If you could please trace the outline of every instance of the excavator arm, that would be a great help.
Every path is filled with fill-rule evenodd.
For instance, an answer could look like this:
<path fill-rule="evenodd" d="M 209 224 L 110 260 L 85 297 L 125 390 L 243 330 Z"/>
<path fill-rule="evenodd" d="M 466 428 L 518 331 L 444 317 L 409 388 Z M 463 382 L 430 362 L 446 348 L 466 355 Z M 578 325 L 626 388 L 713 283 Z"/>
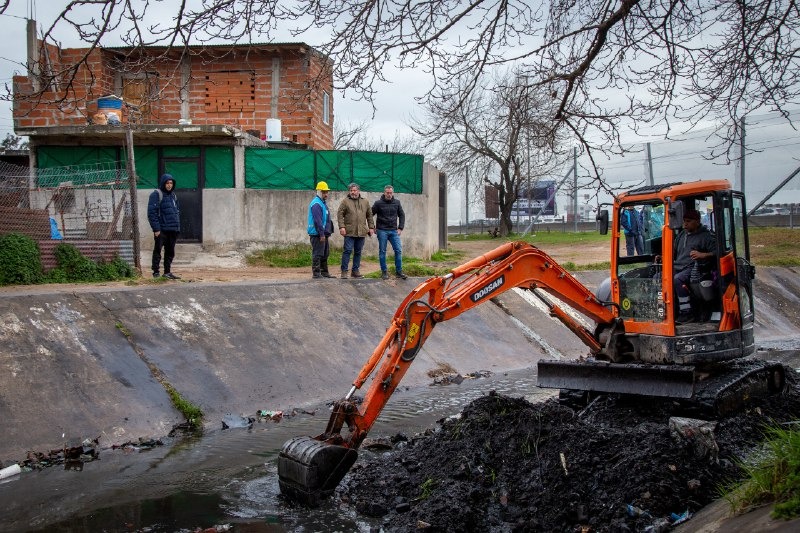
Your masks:
<path fill-rule="evenodd" d="M 451 319 L 514 287 L 543 290 L 565 302 L 598 325 L 595 332 L 588 331 L 581 322 L 548 300 L 551 314 L 560 320 L 584 342 L 594 354 L 607 349 L 602 340 L 611 338 L 600 333 L 611 331 L 619 325 L 615 310 L 606 303 L 600 302 L 588 289 L 541 250 L 525 242 L 512 242 L 503 245 L 456 268 L 446 275 L 428 279 L 415 288 L 398 307 L 385 334 L 355 379 L 347 395 L 335 403 L 325 432 L 315 437 L 296 437 L 287 442 L 279 456 L 278 468 L 280 488 L 283 494 L 295 500 L 313 505 L 332 492 L 357 458 L 357 450 L 437 323 Z M 367 381 L 373 377 L 361 403 L 355 400 L 354 395 Z"/>

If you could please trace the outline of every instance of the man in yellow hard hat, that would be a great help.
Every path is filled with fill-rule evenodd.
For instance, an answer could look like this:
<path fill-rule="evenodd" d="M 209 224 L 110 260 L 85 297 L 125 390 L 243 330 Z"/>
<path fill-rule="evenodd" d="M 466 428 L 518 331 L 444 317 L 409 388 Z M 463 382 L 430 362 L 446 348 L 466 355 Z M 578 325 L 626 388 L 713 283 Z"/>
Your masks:
<path fill-rule="evenodd" d="M 330 212 L 326 202 L 330 190 L 326 182 L 321 181 L 316 184 L 316 193 L 308 208 L 308 224 L 307 229 L 312 248 L 312 277 L 315 279 L 332 277 L 329 272 L 327 263 L 330 251 L 329 244 L 329 238 L 333 232 L 333 224 L 330 216 Z"/>

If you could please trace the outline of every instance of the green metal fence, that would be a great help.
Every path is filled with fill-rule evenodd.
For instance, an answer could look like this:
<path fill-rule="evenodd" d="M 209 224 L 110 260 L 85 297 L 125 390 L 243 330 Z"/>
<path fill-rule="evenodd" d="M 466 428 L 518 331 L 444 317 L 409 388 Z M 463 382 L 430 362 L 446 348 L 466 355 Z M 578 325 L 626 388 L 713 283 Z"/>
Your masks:
<path fill-rule="evenodd" d="M 248 147 L 245 152 L 245 187 L 253 189 L 298 190 L 313 190 L 317 182 L 325 181 L 332 190 L 346 190 L 350 182 L 357 182 L 363 191 L 379 192 L 387 185 L 392 185 L 397 193 L 422 193 L 423 156 L 419 155 L 381 152 L 342 151 L 279 150 L 266 148 Z M 195 172 L 202 171 L 204 188 L 234 188 L 234 155 L 232 147 L 206 147 L 188 146 L 166 147 L 138 146 L 134 149 L 139 188 L 155 188 L 158 181 L 159 158 L 173 166 L 196 161 L 198 166 Z M 42 170 L 68 167 L 77 168 L 102 162 L 124 162 L 127 154 L 122 147 L 86 147 L 42 146 L 37 149 L 40 186 L 57 186 L 55 175 L 51 176 Z"/>

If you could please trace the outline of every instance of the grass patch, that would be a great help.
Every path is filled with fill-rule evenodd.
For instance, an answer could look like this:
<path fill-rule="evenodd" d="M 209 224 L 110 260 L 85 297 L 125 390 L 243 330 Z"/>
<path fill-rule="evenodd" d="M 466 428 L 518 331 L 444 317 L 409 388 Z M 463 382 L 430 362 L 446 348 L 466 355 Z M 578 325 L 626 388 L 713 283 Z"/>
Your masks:
<path fill-rule="evenodd" d="M 800 266 L 800 249 L 796 242 L 800 234 L 800 230 L 795 230 L 788 228 L 765 228 L 749 227 L 751 261 L 755 264 L 762 266 L 779 266 L 783 267 Z"/>
<path fill-rule="evenodd" d="M 609 251 L 611 246 L 610 238 L 610 234 L 602 235 L 598 232 L 594 231 L 590 232 L 559 232 L 541 231 L 536 233 L 523 235 L 513 234 L 509 240 L 522 240 L 529 243 L 546 250 L 546 247 L 550 245 L 572 245 L 579 246 L 585 244 L 607 244 Z"/>
<path fill-rule="evenodd" d="M 259 251 L 247 256 L 246 261 L 248 265 L 253 266 L 280 268 L 309 267 L 312 265 L 312 249 L 310 244 L 298 244 L 294 245 L 271 248 Z M 336 265 L 341 263 L 341 256 L 342 250 L 339 248 L 331 248 L 328 260 L 328 265 Z"/>
<path fill-rule="evenodd" d="M 800 431 L 776 427 L 766 429 L 766 437 L 764 448 L 757 458 L 741 464 L 747 479 L 723 489 L 723 496 L 737 513 L 768 503 L 774 502 L 772 517 L 778 519 L 792 519 L 800 517 Z"/>
<path fill-rule="evenodd" d="M 131 332 L 119 321 L 115 322 L 115 326 L 126 338 L 130 340 L 132 336 Z"/>
<path fill-rule="evenodd" d="M 201 425 L 203 414 L 201 409 L 187 400 L 177 391 L 170 384 L 165 382 L 163 385 L 171 400 L 176 409 L 181 412 L 186 419 L 188 423 L 196 427 Z"/>

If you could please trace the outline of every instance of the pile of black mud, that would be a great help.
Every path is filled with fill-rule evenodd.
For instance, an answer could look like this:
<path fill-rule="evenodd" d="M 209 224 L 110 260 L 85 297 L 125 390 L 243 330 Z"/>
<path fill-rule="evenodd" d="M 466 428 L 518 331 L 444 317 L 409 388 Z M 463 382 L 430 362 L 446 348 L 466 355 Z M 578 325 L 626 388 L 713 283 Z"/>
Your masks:
<path fill-rule="evenodd" d="M 690 515 L 719 497 L 720 486 L 742 477 L 740 461 L 757 449 L 765 427 L 800 418 L 800 387 L 787 368 L 788 392 L 715 422 L 710 446 L 670 435 L 673 404 L 649 401 L 627 402 L 600 398 L 582 412 L 558 403 L 555 399 L 531 405 L 527 400 L 490 393 L 469 404 L 458 417 L 440 421 L 438 429 L 398 443 L 392 451 L 381 454 L 364 452 L 337 490 L 336 500 L 364 515 L 382 518 L 383 531 L 409 531 L 421 528 L 431 531 L 666 531 L 680 515 Z"/>

